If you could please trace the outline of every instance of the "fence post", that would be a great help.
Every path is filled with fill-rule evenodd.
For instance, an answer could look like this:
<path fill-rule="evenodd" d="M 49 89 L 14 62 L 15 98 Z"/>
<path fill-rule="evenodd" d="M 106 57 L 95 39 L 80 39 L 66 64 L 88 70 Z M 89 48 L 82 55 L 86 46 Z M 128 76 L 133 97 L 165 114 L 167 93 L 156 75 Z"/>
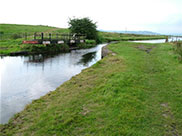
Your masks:
<path fill-rule="evenodd" d="M 49 40 L 51 40 L 51 33 L 49 33 Z"/>
<path fill-rule="evenodd" d="M 36 40 L 36 31 L 34 34 L 34 40 Z"/>
<path fill-rule="evenodd" d="M 0 32 L 0 40 L 4 39 L 3 38 L 3 32 Z"/>
<path fill-rule="evenodd" d="M 27 33 L 25 31 L 25 40 L 27 40 Z"/>
<path fill-rule="evenodd" d="M 45 39 L 44 38 L 44 33 L 41 33 L 41 40 Z"/>

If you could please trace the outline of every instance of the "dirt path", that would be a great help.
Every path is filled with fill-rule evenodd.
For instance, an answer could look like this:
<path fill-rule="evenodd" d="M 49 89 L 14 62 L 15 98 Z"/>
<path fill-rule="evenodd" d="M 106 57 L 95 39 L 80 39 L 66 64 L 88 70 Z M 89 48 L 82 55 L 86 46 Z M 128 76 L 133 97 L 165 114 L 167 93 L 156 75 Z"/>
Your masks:
<path fill-rule="evenodd" d="M 176 98 L 174 96 L 170 95 L 169 96 L 169 92 L 173 90 L 171 87 L 172 83 L 175 84 L 177 83 L 173 82 L 167 82 L 168 77 L 169 78 L 172 78 L 168 71 L 170 71 L 170 67 L 168 63 L 164 58 L 168 56 L 163 56 L 163 54 L 159 53 L 163 51 L 156 46 L 148 46 L 141 45 L 137 46 L 137 49 L 141 50 L 147 53 L 147 55 L 145 59 L 146 61 L 145 70 L 148 75 L 148 84 L 152 93 L 151 96 L 151 103 L 153 103 L 156 111 L 154 112 L 156 115 L 161 114 L 162 116 L 161 120 L 163 123 L 163 127 L 165 130 L 165 136 L 181 136 L 181 135 L 178 130 L 179 130 L 179 125 L 175 116 L 173 113 L 175 112 L 174 107 L 171 107 Z M 150 52 L 155 48 L 157 48 L 154 52 Z M 173 99 L 173 101 L 172 101 L 169 99 Z M 168 87 L 165 86 L 170 86 Z M 159 101 L 164 101 L 162 102 Z"/>
<path fill-rule="evenodd" d="M 174 118 L 174 116 L 168 103 L 162 103 L 161 105 L 163 113 L 162 114 L 162 115 L 166 121 L 167 122 L 164 126 L 166 129 L 166 136 L 179 136 L 179 134 L 177 130 L 176 125 Z"/>
<path fill-rule="evenodd" d="M 155 46 L 148 47 L 143 45 L 140 45 L 135 48 L 138 48 L 140 50 L 144 51 L 149 54 Z"/>

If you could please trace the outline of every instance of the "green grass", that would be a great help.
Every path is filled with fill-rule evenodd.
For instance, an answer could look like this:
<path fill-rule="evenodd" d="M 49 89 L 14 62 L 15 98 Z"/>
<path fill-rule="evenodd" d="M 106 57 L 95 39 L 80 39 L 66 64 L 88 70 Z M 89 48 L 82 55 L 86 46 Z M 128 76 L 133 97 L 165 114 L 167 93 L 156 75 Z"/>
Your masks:
<path fill-rule="evenodd" d="M 56 27 L 47 26 L 37 25 L 26 25 L 10 24 L 0 24 L 0 31 L 6 33 L 17 33 L 32 32 L 39 32 L 48 31 L 48 30 L 56 28 Z"/>
<path fill-rule="evenodd" d="M 0 24 L 0 33 L 1 31 L 0 40 L 0 55 L 10 55 L 15 52 L 25 51 L 29 53 L 29 54 L 38 53 L 42 53 L 44 52 L 49 53 L 53 53 L 59 51 L 63 51 L 68 50 L 68 44 L 67 46 L 63 45 L 48 46 L 40 45 L 22 44 L 22 41 L 25 40 L 24 36 L 23 36 L 26 31 L 27 35 L 28 35 L 27 40 L 32 40 L 34 32 L 45 32 L 47 33 L 43 36 L 49 38 L 48 34 L 49 32 L 60 33 L 68 33 L 70 32 L 69 29 L 63 28 L 59 28 L 47 26 L 43 26 L 39 25 L 38 26 L 32 25 L 25 25 L 7 24 Z M 93 47 L 96 45 L 95 41 L 88 40 L 88 43 L 78 45 L 78 47 L 83 48 L 88 48 Z M 56 35 L 52 35 L 52 38 L 56 38 Z M 40 39 L 40 35 L 36 37 Z"/>
<path fill-rule="evenodd" d="M 21 51 L 21 48 L 20 47 L 22 43 L 22 40 L 21 39 L 17 39 L 15 40 L 1 40 L 0 43 L 0 54 L 8 55 L 9 53 L 14 52 Z"/>
<path fill-rule="evenodd" d="M 67 51 L 65 52 L 69 51 L 69 46 L 66 44 L 60 44 L 50 45 L 46 45 L 46 46 L 42 44 L 22 44 L 22 39 L 17 39 L 15 40 L 4 40 L 0 41 L 0 55 L 11 55 L 12 53 L 24 51 L 28 53 L 29 54 L 46 53 L 50 54 L 53 53 L 57 53 Z M 88 41 L 90 42 L 82 43 L 78 44 L 77 47 L 81 49 L 91 48 L 96 46 L 96 43 L 91 41 L 92 42 Z"/>
<path fill-rule="evenodd" d="M 145 40 L 160 39 L 165 39 L 166 37 L 167 36 L 157 35 L 147 35 L 131 34 L 125 34 L 119 33 L 103 32 L 99 32 L 99 34 L 103 39 L 105 41 L 127 41 L 131 40 L 129 41 L 140 40 Z"/>
<path fill-rule="evenodd" d="M 50 51 L 50 49 L 47 48 L 43 45 L 38 45 L 24 44 L 23 46 L 22 41 L 25 40 L 22 35 L 26 32 L 28 35 L 28 40 L 33 39 L 33 36 L 34 32 L 55 32 L 64 33 L 68 33 L 69 31 L 68 29 L 52 27 L 48 26 L 37 25 L 39 26 L 31 25 L 26 25 L 8 24 L 0 24 L 0 32 L 4 32 L 3 33 L 0 37 L 0 54 L 3 55 L 9 55 L 14 52 L 26 51 L 30 53 L 34 53 L 36 52 L 40 53 L 41 52 Z M 57 50 L 64 49 L 62 47 L 65 45 L 60 45 L 59 48 L 56 44 L 56 46 L 53 50 L 52 48 L 51 51 L 51 52 Z M 64 50 L 66 49 L 67 51 L 67 46 Z"/>
<path fill-rule="evenodd" d="M 82 71 L 82 73 L 74 77 L 70 80 L 66 82 L 55 90 L 26 106 L 25 110 L 17 114 L 10 120 L 8 124 L 0 126 L 1 134 L 6 136 L 13 135 L 23 136 L 33 135 L 37 136 L 68 135 L 73 135 L 77 136 L 84 135 L 103 135 L 116 136 L 120 135 L 141 136 L 149 136 L 182 135 L 182 70 L 182 65 L 178 60 L 171 44 L 150 44 L 123 42 L 109 45 L 109 49 L 115 53 L 115 55 L 109 55 L 91 67 Z"/>
<path fill-rule="evenodd" d="M 0 24 L 0 32 L 3 33 L 0 38 L 1 41 L 1 39 L 5 40 L 10 39 L 14 39 L 19 37 L 23 37 L 23 34 L 27 33 L 28 36 L 32 38 L 34 33 L 37 32 L 51 32 L 68 33 L 69 31 L 70 30 L 63 28 L 59 28 L 50 26 L 36 25 L 26 25 L 10 24 Z"/>

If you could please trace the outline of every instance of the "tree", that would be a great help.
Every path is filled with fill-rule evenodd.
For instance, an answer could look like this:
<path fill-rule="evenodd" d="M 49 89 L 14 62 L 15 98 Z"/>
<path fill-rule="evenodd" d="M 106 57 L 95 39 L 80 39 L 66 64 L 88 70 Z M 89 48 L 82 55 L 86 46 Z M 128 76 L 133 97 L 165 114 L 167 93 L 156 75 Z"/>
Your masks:
<path fill-rule="evenodd" d="M 72 34 L 73 33 L 82 34 L 86 36 L 87 39 L 92 39 L 97 40 L 98 38 L 97 30 L 96 27 L 97 29 L 96 23 L 93 23 L 92 20 L 91 20 L 88 18 L 84 18 L 78 19 L 80 18 L 76 18 L 72 19 L 69 19 L 68 25 L 69 23 L 69 28 Z"/>

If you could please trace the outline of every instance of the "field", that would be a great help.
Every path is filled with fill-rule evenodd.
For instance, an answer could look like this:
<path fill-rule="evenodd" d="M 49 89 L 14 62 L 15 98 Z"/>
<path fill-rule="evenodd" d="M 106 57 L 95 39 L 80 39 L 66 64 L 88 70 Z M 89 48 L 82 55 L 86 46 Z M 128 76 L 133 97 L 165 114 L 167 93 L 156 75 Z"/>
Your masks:
<path fill-rule="evenodd" d="M 145 40 L 160 39 L 165 39 L 166 37 L 167 36 L 159 35 L 147 35 L 131 34 L 125 34 L 119 33 L 103 32 L 99 32 L 100 36 L 103 37 L 104 42 L 105 41 L 109 41 L 107 42 L 112 41 L 128 41 L 141 40 Z"/>
<path fill-rule="evenodd" d="M 182 70 L 182 64 L 178 61 L 178 56 L 174 50 L 172 44 L 168 43 L 158 44 L 149 44 L 125 42 L 119 42 L 114 44 L 110 44 L 108 47 L 113 53 L 105 57 L 90 68 L 84 70 L 78 75 L 73 77 L 55 90 L 26 106 L 24 110 L 13 117 L 7 125 L 0 125 L 1 135 L 19 135 L 17 136 L 26 135 L 44 136 L 61 135 L 73 135 L 77 136 L 86 135 L 97 135 L 101 136 L 105 135 L 114 136 L 122 135 L 141 136 L 171 136 L 173 135 L 178 136 L 182 135 Z"/>
<path fill-rule="evenodd" d="M 49 33 L 50 32 L 68 33 L 69 31 L 68 29 L 52 27 L 48 26 L 44 26 L 38 25 L 39 26 L 29 25 L 25 25 L 7 24 L 0 24 L 0 54 L 3 55 L 10 55 L 11 53 L 24 51 L 31 52 L 35 52 L 36 49 L 41 50 L 43 50 L 40 52 L 44 52 L 45 50 L 50 51 L 50 50 L 51 49 L 47 49 L 45 46 L 41 45 L 30 45 L 22 44 L 22 41 L 25 40 L 24 36 L 26 32 L 28 40 L 29 39 L 33 39 L 33 34 L 36 32 L 45 32 Z M 63 47 L 59 47 L 52 50 L 51 51 L 58 50 Z M 65 49 L 67 48 L 64 44 Z"/>
<path fill-rule="evenodd" d="M 35 32 L 50 32 L 54 31 L 65 32 L 68 30 L 66 29 L 65 29 L 54 27 L 49 26 L 35 25 L 26 25 L 10 24 L 0 24 L 0 32 L 3 32 L 3 34 L 8 36 L 8 35 L 17 34 L 22 34 L 26 32 L 32 34 Z M 10 37 L 11 39 L 11 36 L 9 36 Z"/>
<path fill-rule="evenodd" d="M 0 55 L 9 55 L 16 52 L 20 52 L 25 51 L 31 53 L 32 53 L 32 50 L 36 50 L 38 46 L 39 50 L 45 50 L 46 47 L 42 45 L 38 45 L 35 46 L 31 45 L 22 44 L 22 41 L 25 40 L 25 33 L 28 37 L 26 38 L 31 39 L 33 39 L 33 34 L 36 32 L 45 32 L 49 33 L 53 32 L 62 33 L 69 33 L 69 29 L 63 28 L 59 28 L 47 26 L 43 26 L 39 25 L 37 26 L 29 25 L 25 25 L 7 24 L 0 24 Z M 167 38 L 165 36 L 155 35 L 141 35 L 127 34 L 111 33 L 103 32 L 99 32 L 100 42 L 120 41 L 137 40 L 157 39 Z M 90 45 L 90 41 L 89 40 L 87 44 L 90 46 L 84 47 L 84 48 L 91 47 Z M 59 48 L 54 49 L 57 50 L 59 50 Z M 78 45 L 80 46 L 78 47 L 83 47 L 83 46 Z M 49 49 L 46 51 L 50 51 Z"/>

